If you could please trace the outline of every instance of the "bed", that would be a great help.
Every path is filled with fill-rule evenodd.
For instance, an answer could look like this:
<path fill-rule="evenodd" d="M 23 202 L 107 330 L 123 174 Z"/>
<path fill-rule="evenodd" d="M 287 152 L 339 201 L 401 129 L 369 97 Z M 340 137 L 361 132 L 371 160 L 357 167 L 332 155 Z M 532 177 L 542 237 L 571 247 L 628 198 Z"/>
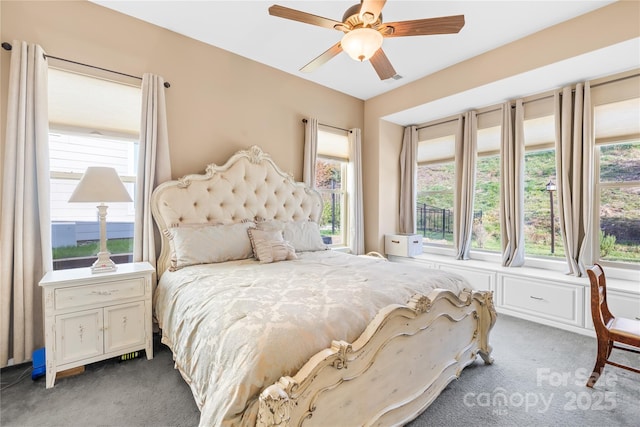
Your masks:
<path fill-rule="evenodd" d="M 162 334 L 162 342 L 172 350 L 176 367 L 189 385 L 201 413 L 200 425 L 319 426 L 401 425 L 417 417 L 460 372 L 480 355 L 485 363 L 492 363 L 489 333 L 496 319 L 491 292 L 477 291 L 459 275 L 420 266 L 389 262 L 377 256 L 355 256 L 326 248 L 317 225 L 323 209 L 320 195 L 287 175 L 257 145 L 233 155 L 223 166 L 209 165 L 204 174 L 195 174 L 161 184 L 152 195 L 152 212 L 163 238 L 157 265 L 158 284 L 154 292 L 154 315 Z"/>

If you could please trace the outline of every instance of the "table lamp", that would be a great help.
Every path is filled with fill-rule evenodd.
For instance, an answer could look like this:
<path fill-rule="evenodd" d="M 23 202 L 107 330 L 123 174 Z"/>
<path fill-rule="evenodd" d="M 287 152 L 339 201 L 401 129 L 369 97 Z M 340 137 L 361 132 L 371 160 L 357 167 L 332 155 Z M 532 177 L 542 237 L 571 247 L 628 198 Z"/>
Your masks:
<path fill-rule="evenodd" d="M 131 198 L 115 169 L 110 167 L 88 167 L 86 171 L 71 196 L 68 202 L 99 202 L 98 209 L 100 228 L 100 248 L 97 259 L 91 268 L 92 273 L 98 273 L 114 271 L 118 268 L 110 258 L 106 243 L 106 219 L 107 207 L 104 202 L 132 202 Z"/>

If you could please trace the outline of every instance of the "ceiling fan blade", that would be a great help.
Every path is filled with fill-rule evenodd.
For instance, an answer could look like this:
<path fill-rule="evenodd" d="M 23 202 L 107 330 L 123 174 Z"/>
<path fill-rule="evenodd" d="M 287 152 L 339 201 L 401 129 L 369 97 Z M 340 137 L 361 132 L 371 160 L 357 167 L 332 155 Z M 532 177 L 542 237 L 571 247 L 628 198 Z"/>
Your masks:
<path fill-rule="evenodd" d="M 369 60 L 374 68 L 376 72 L 381 80 L 385 80 L 392 77 L 396 75 L 396 72 L 383 50 L 380 48 Z"/>
<path fill-rule="evenodd" d="M 296 21 L 331 29 L 335 29 L 338 26 L 343 26 L 342 22 L 318 16 L 304 12 L 289 8 L 277 5 L 272 5 L 268 10 L 270 15 Z"/>
<path fill-rule="evenodd" d="M 374 23 L 378 18 L 387 0 L 363 0 L 360 9 L 359 15 L 363 22 L 370 23 Z"/>
<path fill-rule="evenodd" d="M 421 35 L 446 34 L 458 33 L 465 24 L 464 15 L 455 15 L 451 16 L 405 21 L 384 23 L 380 31 L 386 37 L 418 36 Z"/>
<path fill-rule="evenodd" d="M 338 42 L 323 53 L 301 68 L 300 71 L 305 72 L 311 72 L 327 62 L 331 59 L 343 51 L 342 47 L 340 42 Z"/>

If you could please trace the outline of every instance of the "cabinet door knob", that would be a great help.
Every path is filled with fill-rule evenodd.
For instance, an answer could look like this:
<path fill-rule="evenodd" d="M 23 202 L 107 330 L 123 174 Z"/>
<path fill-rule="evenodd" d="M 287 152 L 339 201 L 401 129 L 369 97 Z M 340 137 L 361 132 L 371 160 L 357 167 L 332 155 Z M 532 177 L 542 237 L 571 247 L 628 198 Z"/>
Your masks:
<path fill-rule="evenodd" d="M 540 301 L 545 300 L 542 297 L 530 296 L 531 299 L 540 300 Z"/>

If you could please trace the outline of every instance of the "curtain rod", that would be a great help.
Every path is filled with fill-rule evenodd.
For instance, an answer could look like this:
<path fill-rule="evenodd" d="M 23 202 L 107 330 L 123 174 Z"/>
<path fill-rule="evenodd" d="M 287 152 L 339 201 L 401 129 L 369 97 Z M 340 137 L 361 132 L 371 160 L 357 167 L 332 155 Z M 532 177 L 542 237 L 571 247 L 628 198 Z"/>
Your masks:
<path fill-rule="evenodd" d="M 426 128 L 442 124 L 452 122 L 459 120 L 459 116 L 451 119 L 442 121 L 437 123 L 424 125 L 416 128 L 416 130 L 420 130 Z M 502 110 L 502 103 L 494 108 L 484 111 L 477 113 L 477 115 L 485 114 Z M 547 96 L 539 98 L 529 101 L 523 101 L 523 104 L 554 96 L 552 94 L 551 96 Z M 510 105 L 511 109 L 515 109 L 515 105 L 511 105 Z M 490 107 L 482 107 L 485 108 L 492 108 Z M 479 109 L 475 109 L 476 111 Z"/>
<path fill-rule="evenodd" d="M 634 73 L 629 75 L 617 78 L 610 80 L 603 81 L 599 83 L 589 86 L 593 88 L 617 82 L 640 76 L 640 73 Z M 425 125 L 416 128 L 416 130 L 420 130 L 429 127 L 458 120 L 458 117 L 453 119 L 447 120 L 433 124 Z M 528 101 L 523 100 L 523 105 L 532 102 L 540 101 L 540 100 L 554 97 L 554 94 L 548 94 L 550 95 L 541 96 L 538 98 L 527 100 Z M 485 111 L 478 114 L 484 114 L 500 110 L 503 107 L 500 105 L 492 109 Z M 560 88 L 553 90 L 555 91 L 559 91 L 562 89 Z M 512 110 L 516 105 L 511 105 Z M 572 93 L 575 93 L 575 89 L 572 89 Z M 509 100 L 510 103 L 516 100 Z M 483 107 L 486 108 L 491 108 L 489 107 Z"/>
<path fill-rule="evenodd" d="M 434 124 L 425 125 L 420 127 L 416 127 L 416 131 L 429 127 L 442 124 L 453 122 L 459 120 L 459 117 L 458 117 L 447 120 L 441 121 L 440 121 Z"/>
<path fill-rule="evenodd" d="M 608 84 L 613 83 L 640 76 L 640 73 L 636 73 L 629 75 L 610 80 L 601 82 L 593 85 L 591 85 L 591 88 L 597 87 Z"/>
<path fill-rule="evenodd" d="M 318 124 L 320 125 L 331 128 L 344 131 L 347 132 L 352 133 L 352 131 L 351 130 L 338 127 L 330 125 L 319 123 Z M 306 119 L 302 119 L 303 124 L 304 123 L 307 123 L 308 120 L 305 118 Z"/>
<path fill-rule="evenodd" d="M 142 77 L 137 76 L 96 66 L 67 59 L 50 55 L 44 54 L 45 59 L 49 58 L 91 68 L 116 74 L 140 80 L 142 80 Z M 2 42 L 1 47 L 8 51 L 12 51 L 12 45 L 7 42 Z M 171 83 L 168 82 L 164 82 L 164 87 L 169 88 Z"/>

